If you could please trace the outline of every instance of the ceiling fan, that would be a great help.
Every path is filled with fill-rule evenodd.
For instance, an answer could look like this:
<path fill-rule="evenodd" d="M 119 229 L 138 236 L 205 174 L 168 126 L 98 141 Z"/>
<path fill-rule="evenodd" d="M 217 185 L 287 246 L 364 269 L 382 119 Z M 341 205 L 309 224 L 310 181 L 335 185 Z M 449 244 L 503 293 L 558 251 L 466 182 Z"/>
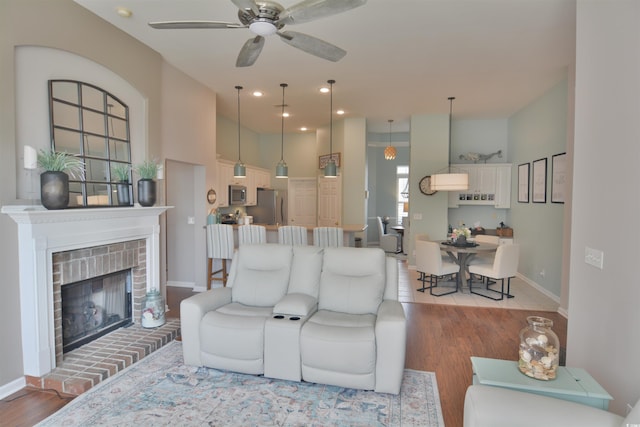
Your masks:
<path fill-rule="evenodd" d="M 238 9 L 238 16 L 240 23 L 195 20 L 183 21 L 161 21 L 148 23 L 152 28 L 159 29 L 226 29 L 249 28 L 256 36 L 248 40 L 241 49 L 236 62 L 236 67 L 244 67 L 253 65 L 257 59 L 264 45 L 266 36 L 276 34 L 286 43 L 308 53 L 324 59 L 336 62 L 346 55 L 346 51 L 334 45 L 309 35 L 292 31 L 281 31 L 286 24 L 296 24 L 308 22 L 324 17 L 334 15 L 364 5 L 367 0 L 305 0 L 286 8 L 273 1 L 237 0 L 230 0 Z"/>

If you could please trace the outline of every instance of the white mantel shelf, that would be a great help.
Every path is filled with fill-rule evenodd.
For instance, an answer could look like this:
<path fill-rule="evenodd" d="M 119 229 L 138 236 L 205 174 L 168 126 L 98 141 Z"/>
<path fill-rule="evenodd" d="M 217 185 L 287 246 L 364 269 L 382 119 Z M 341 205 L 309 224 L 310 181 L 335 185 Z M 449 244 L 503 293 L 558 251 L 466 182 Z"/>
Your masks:
<path fill-rule="evenodd" d="M 41 206 L 27 206 L 10 205 L 1 207 L 0 212 L 11 217 L 18 225 L 22 346 L 25 375 L 40 377 L 50 372 L 55 366 L 55 341 L 53 319 L 53 276 L 52 253 L 142 239 L 146 240 L 147 290 L 159 289 L 160 254 L 160 229 L 159 216 L 173 206 L 88 208 L 48 210 Z"/>

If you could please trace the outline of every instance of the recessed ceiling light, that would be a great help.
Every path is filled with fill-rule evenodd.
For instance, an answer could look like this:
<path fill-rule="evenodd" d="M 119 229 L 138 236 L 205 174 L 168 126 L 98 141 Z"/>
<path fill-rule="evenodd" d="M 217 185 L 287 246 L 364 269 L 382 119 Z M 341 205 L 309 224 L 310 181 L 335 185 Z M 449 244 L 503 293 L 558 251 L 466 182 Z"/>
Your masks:
<path fill-rule="evenodd" d="M 259 91 L 254 91 L 253 94 L 254 97 L 259 97 L 263 96 L 263 92 Z"/>
<path fill-rule="evenodd" d="M 306 127 L 301 127 L 300 130 L 303 131 L 303 132 L 308 130 L 308 128 Z"/>
<path fill-rule="evenodd" d="M 284 112 L 282 115 L 284 118 L 285 116 L 285 118 L 290 116 L 288 112 Z"/>
<path fill-rule="evenodd" d="M 344 115 L 345 113 L 345 111 L 340 109 L 341 110 L 337 110 L 336 113 L 336 114 L 340 115 Z"/>
<path fill-rule="evenodd" d="M 117 7 L 116 10 L 118 15 L 125 18 L 128 18 L 132 16 L 132 11 L 124 7 Z"/>
<path fill-rule="evenodd" d="M 322 87 L 319 89 L 321 93 L 327 93 L 329 92 L 329 88 L 327 87 Z"/>

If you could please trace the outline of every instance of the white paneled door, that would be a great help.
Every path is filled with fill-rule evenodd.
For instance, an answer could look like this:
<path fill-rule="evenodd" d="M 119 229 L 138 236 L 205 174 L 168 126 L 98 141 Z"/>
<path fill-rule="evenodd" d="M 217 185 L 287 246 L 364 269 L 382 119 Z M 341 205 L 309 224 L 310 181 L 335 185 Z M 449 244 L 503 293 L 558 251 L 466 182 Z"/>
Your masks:
<path fill-rule="evenodd" d="M 341 216 L 342 184 L 341 175 L 333 178 L 318 177 L 318 226 L 325 227 L 338 227 L 342 225 Z"/>
<path fill-rule="evenodd" d="M 288 224 L 309 227 L 316 227 L 316 213 L 317 183 L 316 178 L 288 178 Z"/>

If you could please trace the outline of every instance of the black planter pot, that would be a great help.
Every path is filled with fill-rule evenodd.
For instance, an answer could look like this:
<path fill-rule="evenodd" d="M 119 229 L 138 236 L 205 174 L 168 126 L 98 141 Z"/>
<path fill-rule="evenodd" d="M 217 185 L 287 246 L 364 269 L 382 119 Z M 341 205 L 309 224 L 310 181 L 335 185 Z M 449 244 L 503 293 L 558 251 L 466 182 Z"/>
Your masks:
<path fill-rule="evenodd" d="M 41 201 L 44 207 L 51 210 L 59 209 L 63 209 L 67 207 L 69 203 L 69 178 L 67 174 L 63 172 L 51 171 L 47 171 L 40 174 L 41 192 Z"/>
<path fill-rule="evenodd" d="M 126 182 L 116 183 L 118 206 L 131 206 L 130 189 L 129 183 L 125 181 Z"/>
<path fill-rule="evenodd" d="M 152 180 L 148 179 L 140 179 L 138 182 L 138 201 L 141 206 L 149 207 L 154 205 L 156 201 L 156 182 Z"/>

